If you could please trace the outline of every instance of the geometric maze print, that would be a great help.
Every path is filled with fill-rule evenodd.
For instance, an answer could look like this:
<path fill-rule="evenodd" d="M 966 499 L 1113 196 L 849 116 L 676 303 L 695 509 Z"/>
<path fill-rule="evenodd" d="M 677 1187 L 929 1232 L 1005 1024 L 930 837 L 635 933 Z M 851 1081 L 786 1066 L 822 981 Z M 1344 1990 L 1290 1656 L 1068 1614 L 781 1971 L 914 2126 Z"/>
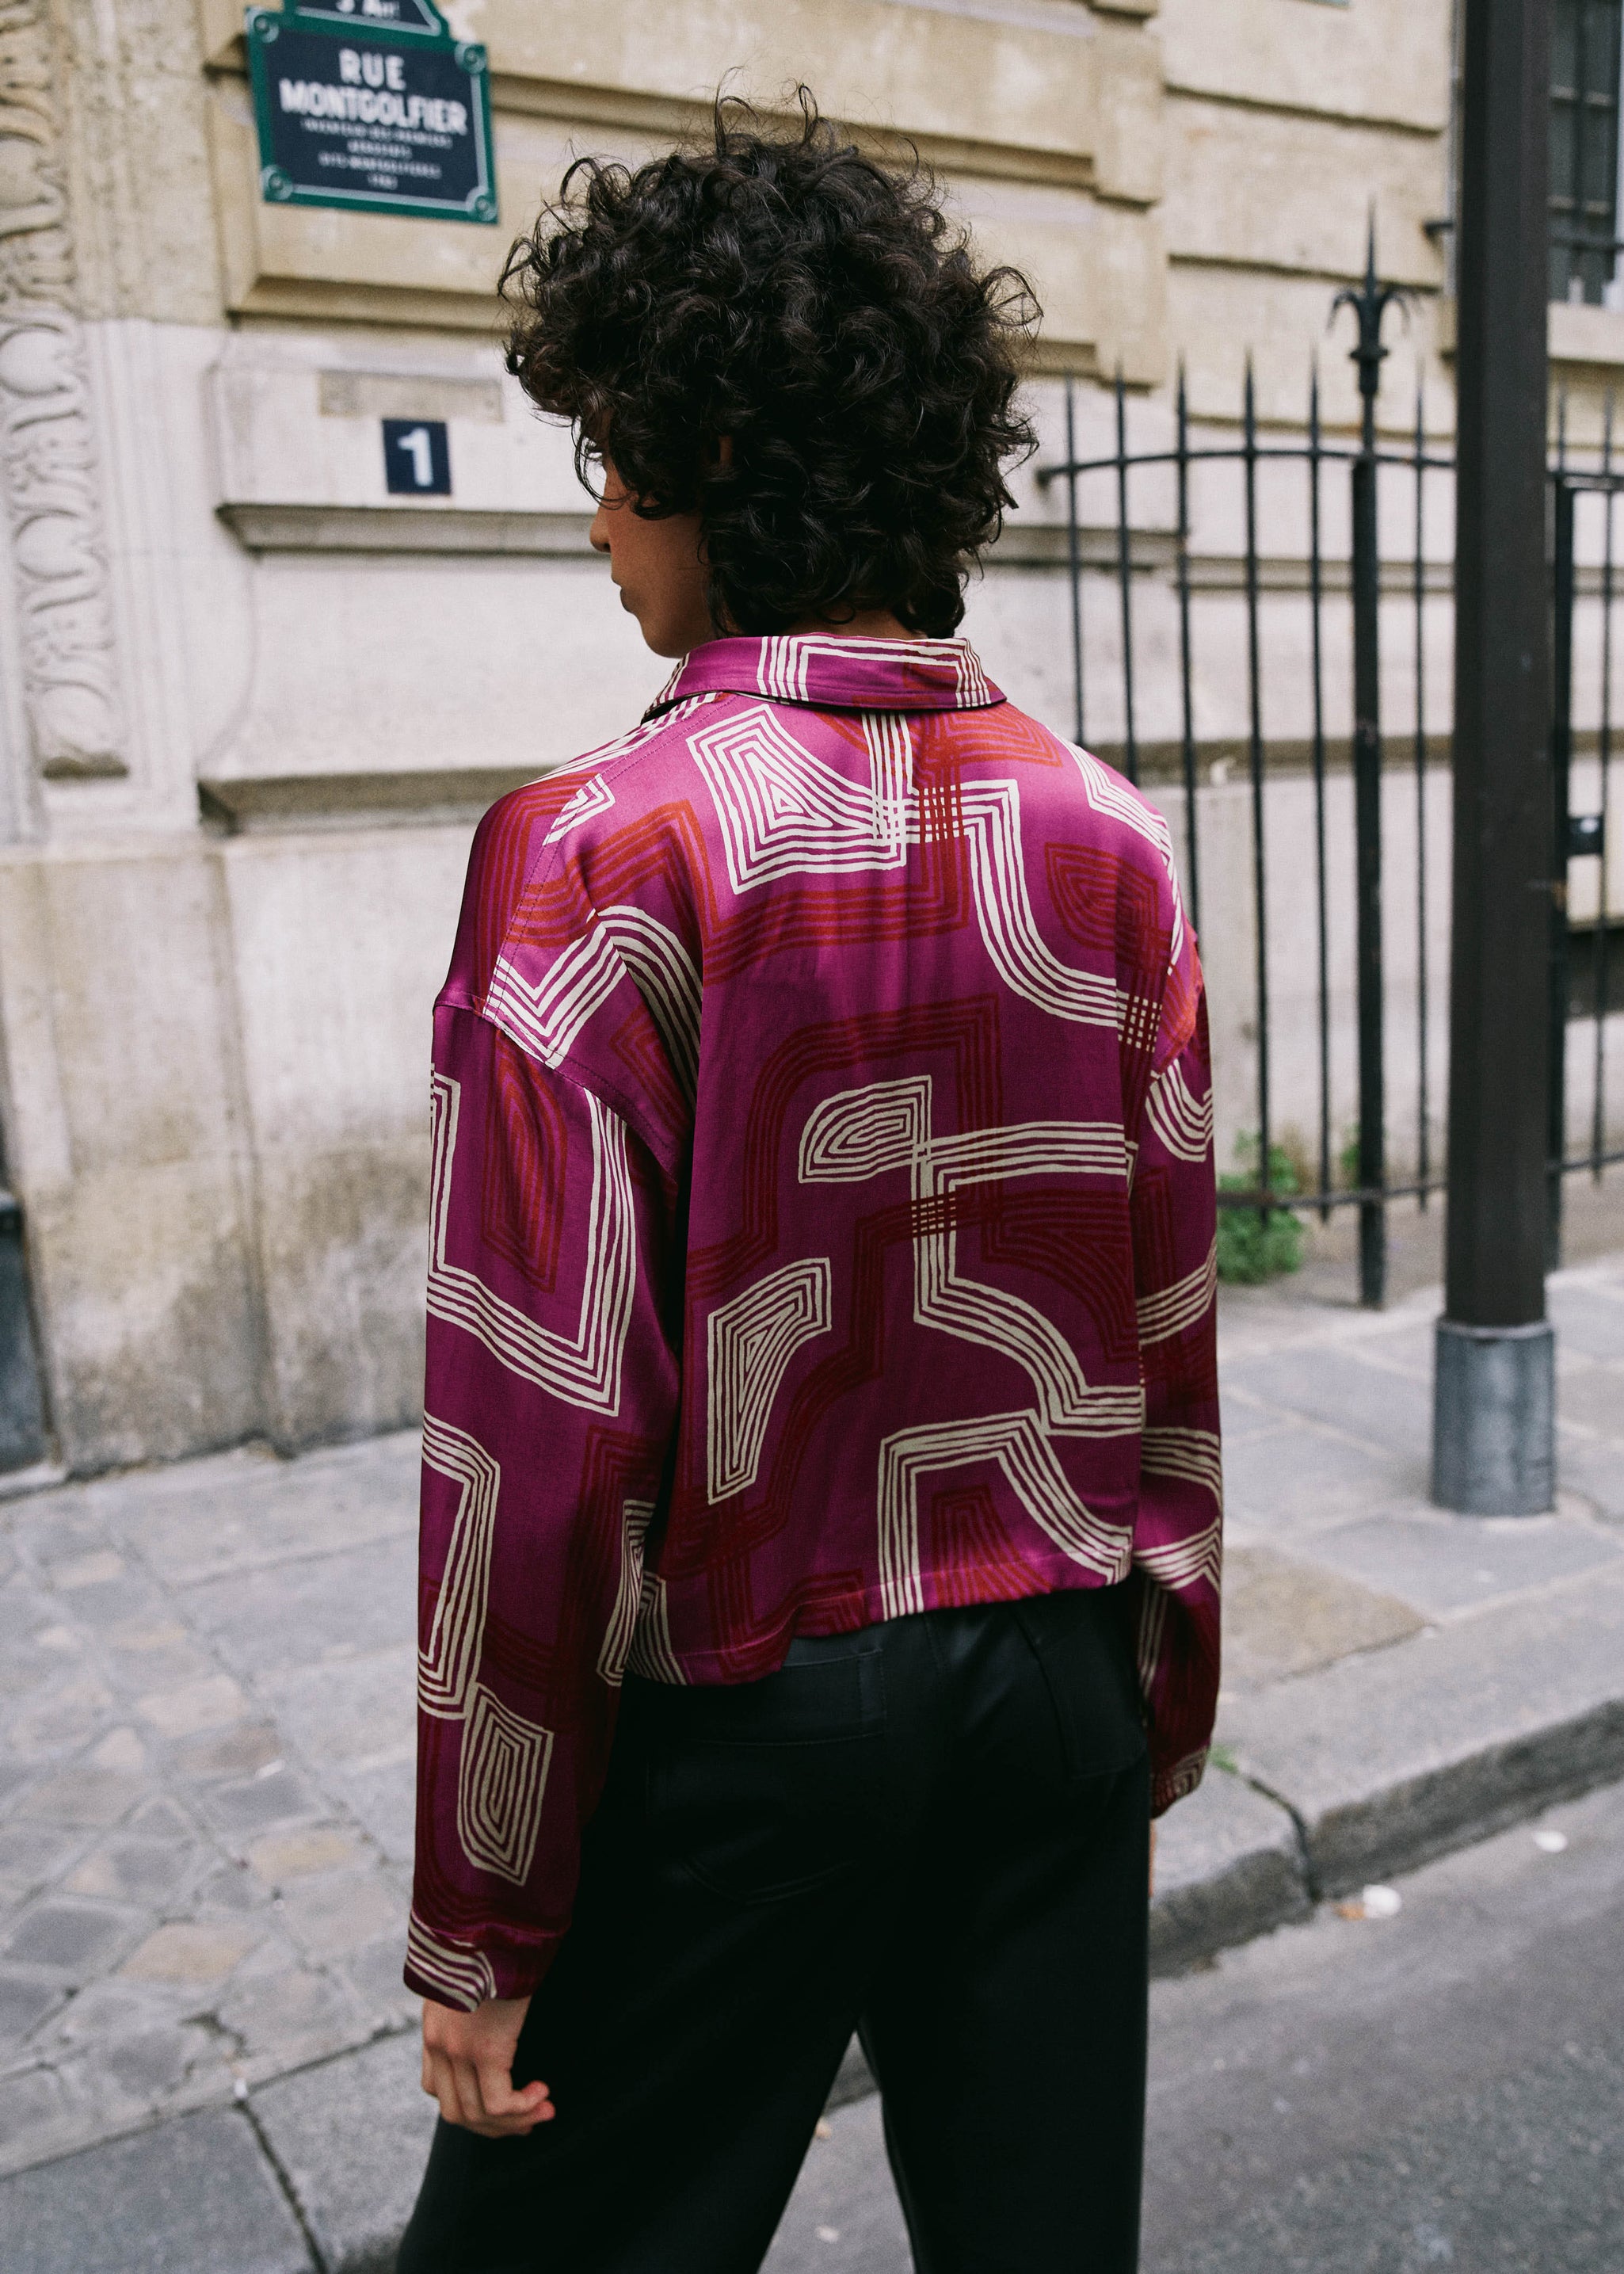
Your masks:
<path fill-rule="evenodd" d="M 802 746 L 765 704 L 692 732 L 688 747 L 715 802 L 733 892 L 788 876 L 901 868 L 909 846 L 923 841 L 922 803 L 913 784 L 907 721 L 898 714 L 865 711 L 861 715 L 870 764 L 870 781 L 860 788 Z M 962 832 L 968 847 L 975 912 L 984 946 L 1000 977 L 1013 992 L 1061 1020 L 1114 1028 L 1136 1046 L 1154 1035 L 1154 1005 L 1122 993 L 1114 979 L 1064 966 L 1042 940 L 1029 900 L 1022 850 L 1019 785 L 1009 780 L 964 783 L 959 792 Z"/>
<path fill-rule="evenodd" d="M 460 1496 L 426 1647 L 419 1652 L 418 1700 L 422 1711 L 436 1718 L 461 1719 L 477 1671 L 486 1612 L 488 1581 L 500 1473 L 498 1465 L 472 1437 L 425 1413 L 423 1427 L 423 1465 L 459 1487 Z"/>
<path fill-rule="evenodd" d="M 654 1511 L 654 1503 L 628 1500 L 622 1510 L 622 1549 L 616 1598 L 606 1628 L 597 1666 L 600 1677 L 611 1687 L 621 1687 L 626 1666 L 631 1652 L 643 1589 L 644 1541 Z"/>
<path fill-rule="evenodd" d="M 589 1092 L 583 1093 L 590 1120 L 593 1171 L 579 1326 L 572 1337 L 546 1329 L 500 1298 L 475 1274 L 447 1263 L 446 1252 L 462 1085 L 436 1072 L 432 1079 L 432 1230 L 427 1308 L 432 1315 L 467 1329 L 508 1369 L 574 1405 L 613 1415 L 620 1410 L 622 1359 L 632 1312 L 636 1262 L 634 1214 L 624 1123 Z"/>
<path fill-rule="evenodd" d="M 627 1501 L 622 1509 L 622 1550 L 616 1596 L 599 1652 L 597 1672 L 609 1688 L 620 1688 L 628 1670 L 645 1678 L 673 1685 L 685 1685 L 687 1678 L 671 1643 L 666 1582 L 644 1566 L 646 1536 L 655 1511 L 652 1502 Z"/>
<path fill-rule="evenodd" d="M 561 1064 L 590 1019 L 628 977 L 638 989 L 680 1084 L 691 1099 L 696 1079 L 701 1008 L 701 977 L 681 940 L 653 915 L 632 904 L 598 909 L 593 925 L 558 955 L 540 979 L 532 983 L 508 956 L 498 957 L 484 1003 L 484 1014 L 530 1055 L 550 1067 Z"/>
<path fill-rule="evenodd" d="M 541 980 L 532 985 L 506 955 L 496 960 L 485 999 L 484 1013 L 524 1051 L 550 1067 L 562 1063 L 588 1020 L 616 990 L 627 976 L 625 964 L 606 929 L 596 923 L 555 958 Z"/>
<path fill-rule="evenodd" d="M 1222 1558 L 1222 1518 L 1216 1516 L 1202 1533 L 1163 1547 L 1139 1545 L 1133 1553 L 1132 1562 L 1148 1570 L 1162 1586 L 1174 1592 L 1199 1579 L 1205 1580 L 1216 1592 L 1221 1585 Z"/>
<path fill-rule="evenodd" d="M 1223 1494 L 1220 1439 L 1215 1432 L 1187 1426 L 1161 1425 L 1147 1427 L 1144 1433 L 1141 1465 L 1146 1472 L 1179 1479 L 1210 1491 L 1221 1511 Z"/>
<path fill-rule="evenodd" d="M 1169 828 L 1163 817 L 1144 803 L 1124 782 L 1111 774 L 1093 754 L 1077 745 L 1066 744 L 1081 770 L 1090 808 L 1131 830 L 1154 848 L 1161 858 L 1169 889 L 1172 921 L 1169 951 L 1169 962 L 1177 968 L 1183 952 L 1184 932 L 1181 896 Z"/>
<path fill-rule="evenodd" d="M 680 938 L 656 917 L 631 905 L 600 910 L 599 923 L 612 938 L 643 998 L 664 1045 L 679 1083 L 691 1101 L 696 1090 L 702 1008 L 702 978 Z"/>
<path fill-rule="evenodd" d="M 984 944 L 999 976 L 1012 992 L 1059 1020 L 1116 1028 L 1130 1048 L 1147 1048 L 1154 1037 L 1157 1007 L 1147 999 L 1125 994 L 1113 978 L 1076 970 L 1060 962 L 1042 938 L 1030 905 L 1022 853 L 1019 787 L 1014 781 L 964 784 L 960 794 L 977 915 Z"/>
<path fill-rule="evenodd" d="M 1125 1181 L 1127 1156 L 1119 1124 L 1041 1122 L 933 1138 L 931 1077 L 921 1074 L 838 1094 L 814 1109 L 802 1131 L 799 1172 L 802 1183 L 863 1181 L 891 1170 L 909 1170 L 914 1206 L 914 1314 L 918 1322 L 1004 1353 L 1028 1374 L 1038 1393 L 1043 1427 L 1066 1434 L 1109 1437 L 1138 1429 L 1143 1419 L 1142 1395 L 1137 1386 L 1090 1389 L 1071 1344 L 1037 1307 L 1012 1291 L 966 1279 L 959 1271 L 952 1195 L 960 1186 L 1034 1174 L 1083 1174 Z"/>
<path fill-rule="evenodd" d="M 902 867 L 907 855 L 902 803 L 894 793 L 887 797 L 882 777 L 861 789 L 803 747 L 769 705 L 761 704 L 726 719 L 695 729 L 688 748 L 715 800 L 729 877 L 735 893 L 790 876 Z M 887 771 L 895 764 L 894 737 L 886 747 Z"/>
<path fill-rule="evenodd" d="M 413 1972 L 432 1984 L 445 2000 L 458 2009 L 470 2011 L 498 1994 L 494 1973 L 489 1960 L 482 1954 L 449 1942 L 435 1933 L 414 1908 L 409 1915 L 407 1939 L 408 1959 Z"/>
<path fill-rule="evenodd" d="M 596 815 L 613 808 L 615 802 L 613 794 L 600 772 L 575 791 L 562 807 L 543 839 L 544 845 L 551 845 L 559 841 L 572 829 Z"/>
<path fill-rule="evenodd" d="M 1215 1239 L 1203 1262 L 1186 1276 L 1154 1294 L 1139 1299 L 1137 1305 L 1139 1337 L 1141 1347 L 1172 1338 L 1205 1319 L 1214 1299 L 1217 1282 L 1217 1254 Z"/>
<path fill-rule="evenodd" d="M 1204 1161 L 1214 1139 L 1214 1101 L 1211 1094 L 1199 1103 L 1192 1095 L 1178 1060 L 1175 1059 L 1152 1081 L 1146 1101 L 1146 1116 L 1168 1152 L 1176 1159 L 1198 1164 Z"/>
<path fill-rule="evenodd" d="M 760 693 L 782 700 L 806 702 L 812 699 L 808 672 L 844 659 L 865 667 L 872 659 L 872 649 L 867 642 L 798 634 L 763 639 L 756 682 Z M 980 705 L 992 701 L 992 692 L 974 650 L 963 640 L 892 642 L 887 651 L 904 669 L 917 675 L 920 683 L 949 687 L 958 704 Z M 671 685 L 686 667 L 680 666 Z"/>
<path fill-rule="evenodd" d="M 732 642 L 726 652 L 726 668 L 714 686 L 664 712 L 655 723 L 665 725 L 701 702 L 756 693 L 781 701 L 816 704 L 824 699 L 843 709 L 856 706 L 865 683 L 872 695 L 876 645 L 871 640 L 794 634 Z M 969 643 L 962 639 L 887 640 L 884 649 L 888 698 L 904 686 L 912 698 L 944 698 L 950 708 L 981 707 L 1001 702 Z M 680 686 L 701 683 L 713 655 L 703 649 L 679 661 L 656 699 L 655 708 L 668 704 Z"/>
<path fill-rule="evenodd" d="M 1147 1698 L 1152 1695 L 1155 1675 L 1162 1660 L 1169 1607 L 1173 1599 L 1160 1585 L 1142 1589 L 1139 1630 L 1136 1643 L 1136 1666 L 1141 1694 Z"/>
<path fill-rule="evenodd" d="M 666 1582 L 655 1572 L 645 1568 L 642 1576 L 642 1590 L 628 1669 L 643 1678 L 675 1686 L 686 1685 L 688 1677 L 675 1653 L 671 1638 Z"/>
<path fill-rule="evenodd" d="M 831 1271 L 828 1258 L 796 1261 L 764 1276 L 709 1315 L 707 1360 L 707 1457 L 709 1500 L 714 1503 L 755 1483 L 773 1402 L 794 1352 L 807 1341 L 826 1331 L 830 1326 Z"/>
<path fill-rule="evenodd" d="M 508 1709 L 484 1685 L 476 1684 L 462 1737 L 457 1801 L 457 1829 L 462 1849 L 473 1864 L 522 1886 L 528 1876 L 539 1827 L 542 1803 L 554 1739 L 553 1732 Z"/>
<path fill-rule="evenodd" d="M 1217 1593 L 1221 1585 L 1222 1556 L 1222 1482 L 1220 1440 L 1215 1433 L 1191 1427 L 1162 1426 L 1146 1429 L 1141 1455 L 1141 1472 L 1146 1475 L 1176 1479 L 1204 1489 L 1212 1495 L 1215 1513 L 1203 1532 L 1161 1547 L 1141 1545 L 1135 1551 L 1135 1562 L 1146 1568 L 1164 1587 L 1176 1590 L 1201 1578 Z"/>
<path fill-rule="evenodd" d="M 490 1562 L 500 1477 L 499 1466 L 472 1436 L 427 1416 L 424 1427 L 424 1465 L 459 1486 L 460 1498 L 427 1645 L 419 1654 L 418 1698 L 421 1710 L 435 1718 L 462 1721 L 456 1820 L 459 1842 L 471 1864 L 523 1885 L 534 1853 L 553 1739 L 553 1732 L 508 1709 L 477 1679 L 487 1600 Z"/>
<path fill-rule="evenodd" d="M 1061 1468 L 1040 1418 L 1029 1411 L 920 1427 L 888 1436 L 881 1446 L 878 1496 L 882 1608 L 887 1619 L 925 1608 L 919 1546 L 918 1487 L 922 1472 L 996 1458 L 1019 1503 L 1046 1536 L 1073 1561 L 1112 1582 L 1125 1577 L 1132 1561 L 1131 1528 L 1109 1525 L 1093 1515 L 1074 1492 Z"/>
<path fill-rule="evenodd" d="M 891 1170 L 908 1169 L 914 1207 L 914 1316 L 917 1322 L 1003 1353 L 1026 1372 L 1039 1396 L 1039 1409 L 899 1431 L 882 1444 L 878 1487 L 882 1586 L 887 1617 L 922 1608 L 918 1540 L 918 1477 L 923 1471 L 996 1457 L 1021 1505 L 1049 1539 L 1073 1560 L 1111 1578 L 1126 1570 L 1131 1533 L 1095 1518 L 1073 1492 L 1049 1442 L 1051 1435 L 1103 1437 L 1134 1434 L 1144 1420 L 1140 1385 L 1089 1388 L 1072 1345 L 1044 1314 L 1012 1291 L 966 1278 L 959 1272 L 952 1196 L 959 1186 L 1029 1174 L 1079 1173 L 1125 1180 L 1127 1159 L 1121 1127 L 1114 1123 L 1033 1123 L 939 1138 L 932 1134 L 932 1077 L 921 1075 L 864 1086 L 824 1100 L 808 1118 L 801 1141 L 799 1172 L 802 1183 L 861 1182 Z"/>

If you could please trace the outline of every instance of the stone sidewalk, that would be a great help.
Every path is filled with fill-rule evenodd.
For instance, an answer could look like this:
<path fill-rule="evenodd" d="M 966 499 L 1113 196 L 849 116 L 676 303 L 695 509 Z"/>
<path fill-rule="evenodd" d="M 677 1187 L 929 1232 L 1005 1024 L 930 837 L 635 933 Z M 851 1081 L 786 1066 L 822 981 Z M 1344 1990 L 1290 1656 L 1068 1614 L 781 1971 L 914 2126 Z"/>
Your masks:
<path fill-rule="evenodd" d="M 252 1451 L 42 1493 L 0 1507 L 0 2213 L 15 2274 L 274 2274 L 387 2267 L 432 2120 L 415 2082 L 414 2008 L 398 1981 L 410 1841 L 415 1441 L 407 1435 L 284 1462 Z M 1226 1669 L 1216 1773 L 1165 1822 L 1154 1924 L 1159 1965 L 1181 1966 L 1624 1768 L 1624 1255 L 1559 1276 L 1551 1290 L 1559 1333 L 1562 1498 L 1554 1516 L 1492 1522 L 1441 1516 L 1425 1501 L 1433 1293 L 1423 1290 L 1380 1317 L 1273 1291 L 1225 1291 L 1222 1314 L 1229 1515 Z"/>
<path fill-rule="evenodd" d="M 288 1463 L 250 1451 L 41 1494 L 0 1510 L 0 2172 L 165 2114 L 203 2105 L 409 2022 L 415 2009 L 399 1979 L 412 1837 L 416 1442 L 402 1435 Z"/>

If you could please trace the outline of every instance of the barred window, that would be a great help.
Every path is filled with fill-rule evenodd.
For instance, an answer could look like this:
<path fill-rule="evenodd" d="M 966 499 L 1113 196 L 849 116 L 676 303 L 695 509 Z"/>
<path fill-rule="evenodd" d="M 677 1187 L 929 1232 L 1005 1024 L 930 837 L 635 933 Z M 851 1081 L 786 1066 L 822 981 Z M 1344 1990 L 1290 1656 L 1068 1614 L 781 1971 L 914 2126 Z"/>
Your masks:
<path fill-rule="evenodd" d="M 1619 275 L 1619 221 L 1620 27 L 1624 0 L 1555 0 L 1553 26 L 1551 152 L 1551 293 L 1553 299 L 1624 307 L 1624 278 Z"/>

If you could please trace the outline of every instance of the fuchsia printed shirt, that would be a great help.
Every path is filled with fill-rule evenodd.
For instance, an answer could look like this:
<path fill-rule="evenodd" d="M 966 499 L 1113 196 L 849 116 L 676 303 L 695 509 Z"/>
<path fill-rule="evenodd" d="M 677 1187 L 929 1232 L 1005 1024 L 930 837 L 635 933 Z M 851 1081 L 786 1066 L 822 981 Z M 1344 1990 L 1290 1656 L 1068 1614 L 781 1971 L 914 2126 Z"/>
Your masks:
<path fill-rule="evenodd" d="M 1127 1581 L 1134 1608 L 1158 1810 L 1199 1781 L 1217 1694 L 1221 1530 L 1211 1091 L 1202 982 L 1162 817 L 1120 777 L 1008 704 L 962 642 L 730 637 L 695 651 L 635 731 L 497 804 L 477 832 L 453 961 L 434 1018 L 432 1200 L 422 1511 L 417 1856 L 407 1983 L 454 2007 L 534 1990 L 570 1920 L 582 1834 L 604 1785 L 622 1679 L 736 1683 L 774 1671 L 793 1635 L 839 1632 L 914 1611 Z"/>

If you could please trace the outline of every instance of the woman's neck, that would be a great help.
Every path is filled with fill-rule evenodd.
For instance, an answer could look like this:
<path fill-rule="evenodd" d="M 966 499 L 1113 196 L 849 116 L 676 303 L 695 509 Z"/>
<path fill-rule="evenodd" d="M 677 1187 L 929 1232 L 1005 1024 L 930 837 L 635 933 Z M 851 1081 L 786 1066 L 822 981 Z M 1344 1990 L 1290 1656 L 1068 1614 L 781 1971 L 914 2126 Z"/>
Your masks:
<path fill-rule="evenodd" d="M 836 621 L 812 617 L 791 626 L 789 636 L 813 636 L 861 639 L 908 639 L 914 636 L 890 610 L 876 608 L 858 611 L 850 617 Z"/>

